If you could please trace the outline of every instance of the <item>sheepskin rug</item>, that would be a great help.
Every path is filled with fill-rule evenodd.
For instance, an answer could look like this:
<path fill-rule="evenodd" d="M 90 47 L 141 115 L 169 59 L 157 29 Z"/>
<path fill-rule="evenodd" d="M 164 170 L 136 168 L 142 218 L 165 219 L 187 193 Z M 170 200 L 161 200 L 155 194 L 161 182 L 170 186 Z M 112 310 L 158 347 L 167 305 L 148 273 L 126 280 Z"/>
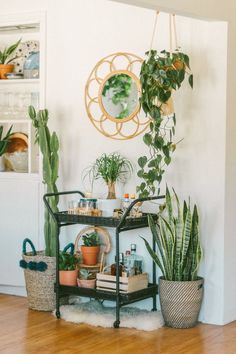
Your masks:
<path fill-rule="evenodd" d="M 115 320 L 115 307 L 109 307 L 105 306 L 100 302 L 96 300 L 92 300 L 88 302 L 82 302 L 78 299 L 70 299 L 70 305 L 66 305 L 60 306 L 61 318 L 68 322 L 79 323 L 85 323 L 94 326 L 109 327 L 113 327 L 113 323 Z M 146 310 L 142 310 L 134 307 L 122 307 L 120 313 L 120 327 L 133 328 L 140 330 L 149 331 L 157 330 L 159 328 L 163 326 L 163 320 L 161 315 L 159 311 L 155 312 L 151 312 Z"/>

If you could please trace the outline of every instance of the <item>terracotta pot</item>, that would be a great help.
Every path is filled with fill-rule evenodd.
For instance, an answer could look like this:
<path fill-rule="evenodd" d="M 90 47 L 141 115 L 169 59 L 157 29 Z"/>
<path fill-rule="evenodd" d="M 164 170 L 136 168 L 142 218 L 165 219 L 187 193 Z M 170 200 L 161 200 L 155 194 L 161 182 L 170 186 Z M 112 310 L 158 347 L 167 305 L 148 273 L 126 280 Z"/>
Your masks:
<path fill-rule="evenodd" d="M 98 256 L 100 251 L 100 246 L 89 246 L 91 247 L 86 246 L 82 245 L 84 246 L 81 246 L 81 250 L 83 259 L 83 263 L 86 265 L 96 265 L 98 260 Z"/>
<path fill-rule="evenodd" d="M 9 73 L 13 72 L 14 66 L 14 64 L 0 64 L 0 79 L 7 79 L 6 74 Z"/>
<path fill-rule="evenodd" d="M 90 288 L 95 288 L 96 283 L 96 279 L 92 279 L 88 280 L 77 279 L 77 282 L 79 287 Z"/>
<path fill-rule="evenodd" d="M 76 286 L 77 284 L 78 269 L 70 271 L 59 271 L 59 281 L 61 285 Z"/>

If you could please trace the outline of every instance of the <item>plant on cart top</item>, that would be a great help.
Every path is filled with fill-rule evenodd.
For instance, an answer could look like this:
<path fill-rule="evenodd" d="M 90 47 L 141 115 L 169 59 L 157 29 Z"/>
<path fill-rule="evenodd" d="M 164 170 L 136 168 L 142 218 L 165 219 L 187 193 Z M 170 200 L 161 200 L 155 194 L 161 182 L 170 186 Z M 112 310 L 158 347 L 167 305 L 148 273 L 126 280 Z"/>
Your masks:
<path fill-rule="evenodd" d="M 171 196 L 167 187 L 166 190 L 166 203 L 164 209 L 159 213 L 157 222 L 155 222 L 152 216 L 149 216 L 149 225 L 157 247 L 157 252 L 154 252 L 152 248 L 147 241 L 143 238 L 148 251 L 153 260 L 160 269 L 165 280 L 176 281 L 188 281 L 197 280 L 197 274 L 200 262 L 202 258 L 202 250 L 199 235 L 199 220 L 197 207 L 195 204 L 192 212 L 190 201 L 188 202 L 184 201 L 182 205 L 180 204 L 179 199 L 174 190 L 174 196 Z"/>
<path fill-rule="evenodd" d="M 48 125 L 49 114 L 47 109 L 40 110 L 36 113 L 34 106 L 29 106 L 28 113 L 32 120 L 35 131 L 36 143 L 38 143 L 42 154 L 43 160 L 43 182 L 46 186 L 47 193 L 57 193 L 57 189 L 56 182 L 58 178 L 59 158 L 58 154 L 59 148 L 59 141 L 57 136 L 54 131 L 51 135 Z M 45 209 L 44 238 L 45 238 L 45 256 L 56 256 L 56 225 L 54 221 L 46 208 Z M 49 199 L 49 204 L 54 213 L 55 212 L 58 211 L 58 203 L 59 201 L 58 197 L 53 197 Z"/>
<path fill-rule="evenodd" d="M 150 116 L 151 120 L 149 133 L 144 133 L 143 140 L 149 149 L 149 158 L 145 155 L 138 158 L 138 164 L 140 168 L 137 174 L 143 180 L 137 188 L 140 197 L 146 197 L 160 192 L 160 186 L 166 166 L 170 164 L 172 155 L 176 148 L 176 144 L 172 141 L 175 134 L 176 117 L 174 113 L 167 115 L 163 112 L 170 101 L 173 91 L 180 88 L 187 73 L 190 86 L 193 87 L 193 76 L 190 71 L 189 57 L 178 50 L 172 53 L 164 50 L 159 53 L 154 49 L 146 53 L 147 59 L 143 62 L 140 75 L 141 87 L 141 94 L 140 101 L 142 108 L 146 115 Z"/>
<path fill-rule="evenodd" d="M 131 175 L 133 168 L 131 162 L 126 158 L 122 156 L 119 153 L 116 152 L 109 154 L 104 153 L 98 158 L 96 160 L 92 165 L 92 166 L 85 170 L 84 179 L 88 176 L 91 183 L 93 185 L 94 180 L 100 179 L 100 178 L 104 180 L 108 187 L 108 194 L 107 199 L 116 199 L 115 186 L 115 182 L 119 181 L 124 184 Z"/>
<path fill-rule="evenodd" d="M 78 257 L 77 257 L 73 254 L 67 253 L 69 252 L 63 252 L 63 251 L 59 253 L 59 270 L 66 271 L 71 271 L 77 269 L 77 267 L 80 261 Z"/>
<path fill-rule="evenodd" d="M 99 236 L 97 232 L 91 232 L 91 233 L 83 235 L 82 237 L 84 245 L 84 246 L 89 247 L 100 246 L 100 241 Z"/>
<path fill-rule="evenodd" d="M 19 45 L 21 41 L 21 39 L 14 44 L 9 47 L 4 48 L 2 51 L 0 49 L 0 64 L 8 64 L 12 62 L 17 57 L 11 57 L 12 55 Z"/>
<path fill-rule="evenodd" d="M 3 128 L 5 127 L 1 126 L 0 127 L 0 156 L 2 156 L 5 152 L 8 144 L 10 140 L 12 128 L 14 126 L 11 126 L 4 137 L 3 136 Z"/>

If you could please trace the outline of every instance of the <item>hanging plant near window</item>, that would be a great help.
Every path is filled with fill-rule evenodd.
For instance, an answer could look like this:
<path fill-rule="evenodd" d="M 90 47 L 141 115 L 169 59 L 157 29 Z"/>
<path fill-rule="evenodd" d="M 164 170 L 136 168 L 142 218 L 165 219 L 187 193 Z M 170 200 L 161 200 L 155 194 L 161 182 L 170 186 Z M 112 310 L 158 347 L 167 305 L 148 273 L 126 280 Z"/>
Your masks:
<path fill-rule="evenodd" d="M 143 180 L 139 186 L 137 186 L 137 191 L 141 197 L 146 197 L 155 193 L 159 194 L 160 190 L 159 186 L 161 182 L 166 166 L 170 164 L 172 155 L 176 148 L 176 144 L 172 141 L 175 134 L 176 117 L 174 113 L 168 116 L 164 115 L 167 107 L 171 99 L 172 91 L 179 89 L 187 74 L 190 86 L 193 87 L 193 76 L 190 70 L 189 57 L 184 53 L 177 51 L 173 53 L 164 50 L 159 53 L 155 50 L 151 50 L 145 54 L 149 56 L 143 63 L 141 68 L 140 79 L 142 88 L 140 100 L 143 111 L 152 118 L 150 125 L 150 131 L 144 135 L 143 140 L 145 144 L 149 147 L 150 156 L 143 155 L 138 160 L 139 169 L 137 174 Z"/>

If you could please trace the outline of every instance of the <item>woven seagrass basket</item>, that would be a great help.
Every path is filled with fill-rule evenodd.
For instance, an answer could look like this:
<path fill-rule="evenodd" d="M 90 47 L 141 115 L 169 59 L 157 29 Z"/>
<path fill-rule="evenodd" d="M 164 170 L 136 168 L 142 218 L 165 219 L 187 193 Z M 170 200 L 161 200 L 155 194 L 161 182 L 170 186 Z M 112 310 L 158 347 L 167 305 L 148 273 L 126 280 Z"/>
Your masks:
<path fill-rule="evenodd" d="M 35 248 L 31 240 L 27 239 L 23 240 L 22 255 L 22 260 L 20 261 L 20 265 L 24 270 L 25 281 L 29 308 L 40 311 L 51 311 L 55 309 L 56 297 L 54 291 L 54 284 L 56 280 L 56 257 L 51 257 L 45 256 L 43 251 L 36 252 Z M 32 249 L 32 252 L 26 252 L 26 245 L 29 244 Z"/>
<path fill-rule="evenodd" d="M 29 308 L 40 311 L 52 311 L 55 309 L 56 297 L 54 291 L 54 284 L 56 280 L 56 257 L 46 257 L 43 251 L 40 251 L 35 255 L 31 252 L 22 255 L 23 259 L 27 262 L 45 262 L 47 265 L 47 269 L 43 272 L 35 270 L 25 269 L 24 272 L 28 301 Z"/>
<path fill-rule="evenodd" d="M 164 277 L 159 277 L 159 292 L 161 309 L 162 313 L 166 326 L 177 328 L 189 328 L 194 327 L 197 323 L 202 301 L 203 295 L 203 287 L 204 279 L 199 277 L 196 281 L 169 281 L 162 278 Z"/>

